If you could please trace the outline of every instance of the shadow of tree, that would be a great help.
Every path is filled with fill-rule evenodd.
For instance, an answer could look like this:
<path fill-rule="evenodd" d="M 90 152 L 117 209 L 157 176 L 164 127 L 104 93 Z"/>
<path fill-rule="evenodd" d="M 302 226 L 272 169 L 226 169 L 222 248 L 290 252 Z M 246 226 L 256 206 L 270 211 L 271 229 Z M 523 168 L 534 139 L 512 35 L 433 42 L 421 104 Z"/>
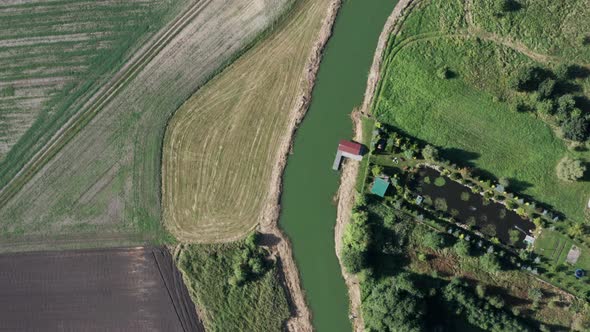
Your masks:
<path fill-rule="evenodd" d="M 462 164 L 464 166 L 475 167 L 474 161 L 478 159 L 481 155 L 479 153 L 465 150 L 457 148 L 446 148 L 441 151 L 441 155 L 446 159 Z"/>

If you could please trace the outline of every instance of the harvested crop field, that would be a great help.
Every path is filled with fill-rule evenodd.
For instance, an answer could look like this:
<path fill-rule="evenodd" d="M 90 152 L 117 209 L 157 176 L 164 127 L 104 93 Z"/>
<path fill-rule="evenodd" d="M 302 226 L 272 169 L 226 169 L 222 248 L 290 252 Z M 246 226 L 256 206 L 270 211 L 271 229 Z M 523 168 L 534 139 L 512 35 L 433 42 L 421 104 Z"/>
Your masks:
<path fill-rule="evenodd" d="M 228 241 L 241 237 L 261 221 L 276 202 L 274 175 L 280 173 L 281 151 L 290 140 L 291 128 L 301 115 L 300 106 L 306 101 L 300 97 L 310 84 L 306 65 L 320 35 L 323 21 L 331 1 L 299 1 L 277 29 L 190 98 L 174 115 L 167 130 L 164 145 L 162 182 L 164 218 L 166 228 L 181 240 L 201 242 L 213 242 Z"/>
<path fill-rule="evenodd" d="M 195 308 L 183 283 L 181 274 L 176 268 L 168 250 L 155 248 L 132 248 L 105 250 L 26 253 L 0 255 L 0 325 L 0 330 L 13 331 L 149 331 L 204 331 L 203 325 L 197 316 Z"/>
<path fill-rule="evenodd" d="M 172 3 L 155 0 L 140 1 L 136 0 L 122 2 L 75 0 L 46 1 L 34 0 L 30 1 L 0 1 L 0 184 L 5 184 L 36 150 L 54 134 L 64 122 L 68 120 L 81 105 L 80 101 L 85 100 L 98 88 L 121 66 L 127 57 L 152 35 L 159 30 L 180 6 L 181 2 Z"/>
<path fill-rule="evenodd" d="M 267 28 L 291 3 L 287 0 L 241 0 L 232 2 L 231 6 L 221 1 L 202 0 L 192 2 L 164 29 L 155 35 L 155 49 L 147 44 L 142 49 L 141 56 L 137 55 L 93 97 L 95 101 L 68 125 L 60 129 L 60 133 L 11 183 L 0 192 L 0 238 L 17 242 L 31 236 L 48 238 L 48 247 L 52 246 L 50 239 L 67 234 L 71 238 L 105 237 L 112 238 L 120 234 L 128 235 L 122 243 L 169 242 L 170 238 L 161 226 L 160 190 L 161 152 L 165 126 L 171 114 L 205 82 Z"/>

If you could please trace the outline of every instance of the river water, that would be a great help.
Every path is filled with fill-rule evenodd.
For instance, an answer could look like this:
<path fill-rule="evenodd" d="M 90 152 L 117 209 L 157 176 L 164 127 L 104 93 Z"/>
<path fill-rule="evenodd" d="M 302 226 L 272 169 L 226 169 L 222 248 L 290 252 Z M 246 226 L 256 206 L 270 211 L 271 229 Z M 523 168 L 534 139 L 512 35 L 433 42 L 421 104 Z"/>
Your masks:
<path fill-rule="evenodd" d="M 348 315 L 348 300 L 346 288 L 335 253 L 334 232 L 336 217 L 336 207 L 333 201 L 339 182 L 339 173 L 331 169 L 339 139 L 352 137 L 352 123 L 350 117 L 351 110 L 362 103 L 368 73 L 381 31 L 396 2 L 392 0 L 344 0 L 334 26 L 334 32 L 327 45 L 319 70 L 310 108 L 295 137 L 293 154 L 289 157 L 284 177 L 280 224 L 292 242 L 295 259 L 301 276 L 303 288 L 313 316 L 313 325 L 318 332 L 340 332 L 352 330 Z"/>

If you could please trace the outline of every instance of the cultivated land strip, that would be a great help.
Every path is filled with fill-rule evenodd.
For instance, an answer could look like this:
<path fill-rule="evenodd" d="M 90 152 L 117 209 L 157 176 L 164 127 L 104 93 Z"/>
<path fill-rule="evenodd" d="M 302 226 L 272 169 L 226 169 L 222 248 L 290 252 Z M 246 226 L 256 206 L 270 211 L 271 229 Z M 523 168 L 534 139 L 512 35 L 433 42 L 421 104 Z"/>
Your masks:
<path fill-rule="evenodd" d="M 82 2 L 75 0 L 59 1 L 38 1 L 9 5 L 3 2 L 0 7 L 0 85 L 0 186 L 4 186 L 42 146 L 99 87 L 106 83 L 108 79 L 140 45 L 164 25 L 167 18 L 174 15 L 181 7 L 179 3 L 168 4 L 155 0 L 139 2 Z"/>
<path fill-rule="evenodd" d="M 136 76 L 138 72 L 162 50 L 196 15 L 200 13 L 211 0 L 202 0 L 194 3 L 181 15 L 150 41 L 147 46 L 139 50 L 122 69 L 114 75 L 113 79 L 88 100 L 84 106 L 51 138 L 11 180 L 8 184 L 0 190 L 0 208 L 14 195 L 19 191 L 28 180 L 65 146 L 84 126 L 88 124 L 97 113 L 131 80 Z"/>
<path fill-rule="evenodd" d="M 3 231 L 15 241 L 30 235 L 46 235 L 48 244 L 51 237 L 63 234 L 83 237 L 94 234 L 98 237 L 121 233 L 132 234 L 139 244 L 145 241 L 167 241 L 171 238 L 161 228 L 160 191 L 161 151 L 165 125 L 172 113 L 197 89 L 270 25 L 291 2 L 284 0 L 254 0 L 240 0 L 229 5 L 223 1 L 210 1 L 158 52 L 113 95 L 99 112 L 52 157 L 0 210 Z"/>

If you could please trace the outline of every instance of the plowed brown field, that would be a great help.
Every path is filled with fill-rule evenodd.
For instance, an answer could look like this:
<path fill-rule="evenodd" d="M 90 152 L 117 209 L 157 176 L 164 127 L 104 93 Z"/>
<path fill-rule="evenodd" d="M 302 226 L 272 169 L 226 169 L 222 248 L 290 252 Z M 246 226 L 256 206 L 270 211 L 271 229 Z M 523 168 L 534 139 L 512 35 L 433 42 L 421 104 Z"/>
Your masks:
<path fill-rule="evenodd" d="M 135 248 L 104 250 L 32 253 L 0 255 L 0 330 L 5 331 L 152 331 L 172 332 L 205 331 L 196 313 L 195 308 L 168 251 L 156 248 Z"/>

